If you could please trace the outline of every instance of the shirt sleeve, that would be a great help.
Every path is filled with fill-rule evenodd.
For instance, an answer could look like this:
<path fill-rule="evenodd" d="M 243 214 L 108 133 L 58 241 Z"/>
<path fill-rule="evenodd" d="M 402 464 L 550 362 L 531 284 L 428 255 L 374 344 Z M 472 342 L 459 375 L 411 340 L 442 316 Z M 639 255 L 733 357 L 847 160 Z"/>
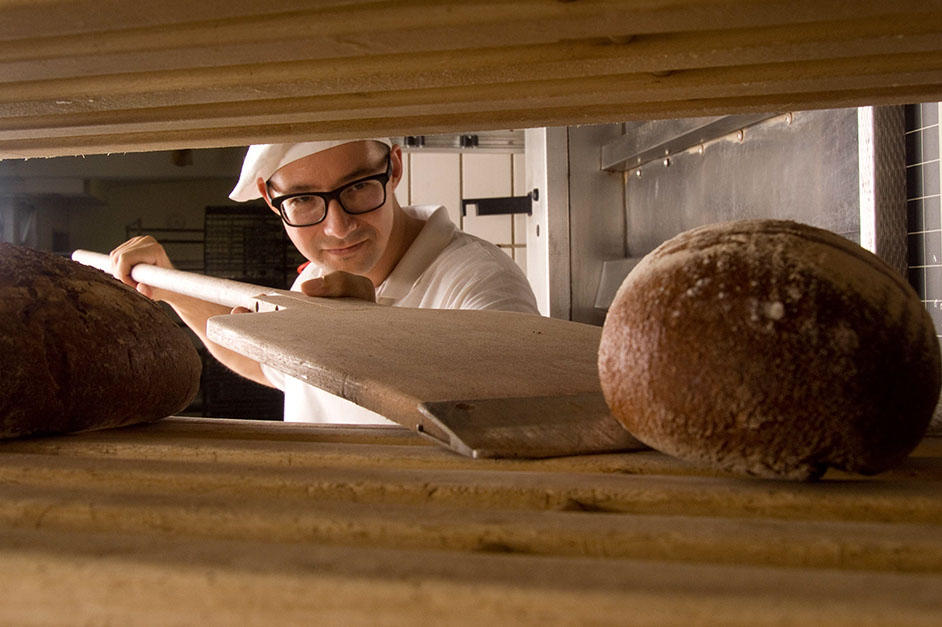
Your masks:
<path fill-rule="evenodd" d="M 522 271 L 510 257 L 493 245 L 478 239 L 466 236 L 460 245 L 452 247 L 443 252 L 420 278 L 419 282 L 424 283 L 424 289 L 429 298 L 424 299 L 420 306 L 433 308 L 452 309 L 496 310 L 538 314 L 538 308 L 530 285 Z"/>
<path fill-rule="evenodd" d="M 323 269 L 312 263 L 307 263 L 302 268 L 290 287 L 291 290 L 300 292 L 300 285 L 306 281 L 323 275 Z M 264 364 L 260 364 L 262 372 L 275 387 L 284 392 L 287 385 L 286 375 L 270 366 Z"/>
<path fill-rule="evenodd" d="M 284 391 L 285 389 L 285 374 L 265 364 L 260 363 L 261 370 L 267 379 L 279 390 Z"/>
<path fill-rule="evenodd" d="M 521 283 L 516 277 L 499 274 L 481 276 L 470 282 L 461 290 L 460 295 L 453 308 L 460 309 L 511 311 L 526 313 L 538 313 L 536 302 L 528 283 Z"/>

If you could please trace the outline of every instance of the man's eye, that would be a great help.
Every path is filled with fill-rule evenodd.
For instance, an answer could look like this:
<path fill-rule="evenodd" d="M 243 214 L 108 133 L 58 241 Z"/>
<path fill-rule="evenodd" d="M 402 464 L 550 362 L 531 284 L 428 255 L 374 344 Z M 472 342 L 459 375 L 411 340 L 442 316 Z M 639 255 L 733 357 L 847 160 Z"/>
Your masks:
<path fill-rule="evenodd" d="M 308 207 L 314 205 L 319 200 L 317 196 L 297 196 L 290 198 L 285 201 L 288 207 L 292 209 L 298 209 Z"/>

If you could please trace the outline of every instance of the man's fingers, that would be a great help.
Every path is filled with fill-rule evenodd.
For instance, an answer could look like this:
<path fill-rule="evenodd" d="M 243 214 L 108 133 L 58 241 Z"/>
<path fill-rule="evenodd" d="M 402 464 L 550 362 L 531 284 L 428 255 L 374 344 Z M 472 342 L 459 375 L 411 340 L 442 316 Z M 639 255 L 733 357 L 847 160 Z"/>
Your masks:
<path fill-rule="evenodd" d="M 131 276 L 131 271 L 134 265 L 143 263 L 171 268 L 172 266 L 163 247 L 152 236 L 137 236 L 123 243 L 110 252 L 111 267 L 113 276 L 128 285 L 135 288 L 142 294 L 156 300 L 159 296 L 159 291 L 149 286 L 141 286 Z"/>
<path fill-rule="evenodd" d="M 137 282 L 132 279 L 130 275 L 133 264 L 128 252 L 140 239 L 140 237 L 135 237 L 119 246 L 110 252 L 111 267 L 113 276 L 131 287 L 137 287 Z"/>
<path fill-rule="evenodd" d="M 145 284 L 141 283 L 137 283 L 135 289 L 141 294 L 151 299 L 155 299 L 156 294 L 154 288 Z"/>
<path fill-rule="evenodd" d="M 237 306 L 233 308 L 232 309 L 230 313 L 233 314 L 238 314 L 251 313 L 251 310 L 247 308 L 241 306 Z"/>
<path fill-rule="evenodd" d="M 305 295 L 329 298 L 354 298 L 375 302 L 375 289 L 371 281 L 363 276 L 340 271 L 336 271 L 315 279 L 304 282 L 301 286 L 301 290 Z"/>
<path fill-rule="evenodd" d="M 303 294 L 310 296 L 327 297 L 325 284 L 322 277 L 311 279 L 302 283 L 300 287 Z"/>

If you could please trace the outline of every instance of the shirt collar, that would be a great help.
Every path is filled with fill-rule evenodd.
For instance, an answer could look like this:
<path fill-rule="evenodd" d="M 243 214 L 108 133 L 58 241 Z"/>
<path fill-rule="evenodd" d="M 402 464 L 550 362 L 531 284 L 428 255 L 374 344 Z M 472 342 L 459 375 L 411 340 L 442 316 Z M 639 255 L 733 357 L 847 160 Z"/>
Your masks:
<path fill-rule="evenodd" d="M 445 207 L 440 205 L 418 205 L 402 207 L 409 215 L 424 220 L 425 224 L 415 239 L 389 275 L 378 287 L 376 291 L 377 302 L 381 304 L 392 304 L 406 296 L 421 275 L 452 240 L 457 230 L 450 218 Z"/>

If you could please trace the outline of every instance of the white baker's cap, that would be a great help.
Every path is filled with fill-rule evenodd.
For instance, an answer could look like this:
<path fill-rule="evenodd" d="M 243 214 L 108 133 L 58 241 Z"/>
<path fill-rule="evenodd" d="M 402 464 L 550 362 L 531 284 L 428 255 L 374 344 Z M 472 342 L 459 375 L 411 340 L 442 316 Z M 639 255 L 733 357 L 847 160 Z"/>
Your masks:
<path fill-rule="evenodd" d="M 292 162 L 323 150 L 355 141 L 377 141 L 391 147 L 390 138 L 365 138 L 357 139 L 327 140 L 299 143 L 272 144 L 254 145 L 250 146 L 245 156 L 239 181 L 228 197 L 235 201 L 243 202 L 261 198 L 256 181 L 260 178 L 266 181 L 280 168 Z"/>

